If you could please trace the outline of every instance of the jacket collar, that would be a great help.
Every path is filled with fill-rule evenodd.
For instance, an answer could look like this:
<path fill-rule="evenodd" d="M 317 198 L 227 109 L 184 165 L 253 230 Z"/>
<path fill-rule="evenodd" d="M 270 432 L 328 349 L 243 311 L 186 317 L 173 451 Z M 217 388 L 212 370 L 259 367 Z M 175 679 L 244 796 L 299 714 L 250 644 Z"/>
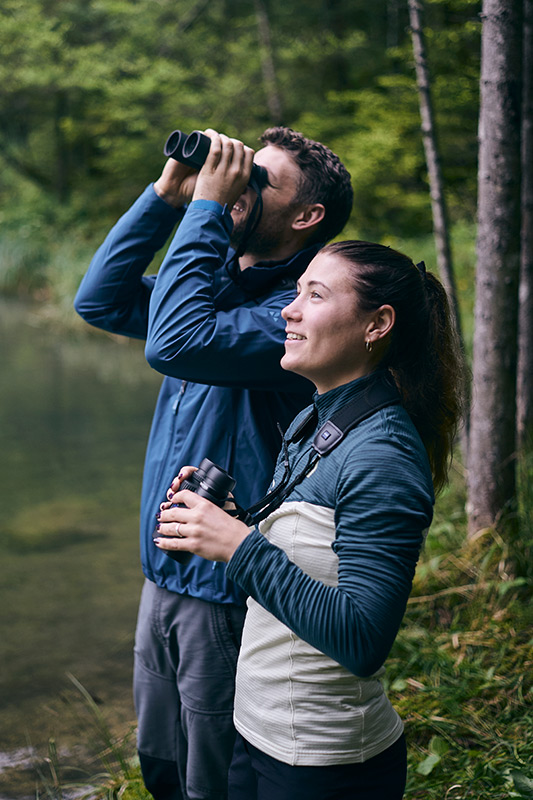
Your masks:
<path fill-rule="evenodd" d="M 261 261 L 241 271 L 231 258 L 225 263 L 232 281 L 248 295 L 252 297 L 262 294 L 283 278 L 288 278 L 294 281 L 298 279 L 305 270 L 310 262 L 321 248 L 323 244 L 315 244 L 299 251 L 282 262 L 268 261 Z"/>
<path fill-rule="evenodd" d="M 376 371 L 330 390 L 322 394 L 316 392 L 313 396 L 313 402 L 318 412 L 318 426 L 322 425 L 337 411 L 348 404 L 366 391 L 371 384 L 379 377 L 386 374 L 388 370 L 376 370 Z"/>

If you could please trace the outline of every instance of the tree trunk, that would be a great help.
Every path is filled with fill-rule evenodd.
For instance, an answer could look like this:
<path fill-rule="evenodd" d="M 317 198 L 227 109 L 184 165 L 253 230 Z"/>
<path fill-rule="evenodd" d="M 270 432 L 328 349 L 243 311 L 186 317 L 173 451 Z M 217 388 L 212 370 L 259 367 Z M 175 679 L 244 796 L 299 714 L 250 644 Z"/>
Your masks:
<path fill-rule="evenodd" d="M 396 47 L 399 45 L 400 37 L 400 23 L 399 0 L 387 0 L 386 7 L 386 43 L 387 47 Z"/>
<path fill-rule="evenodd" d="M 282 104 L 278 89 L 274 62 L 273 51 L 270 32 L 270 24 L 267 11 L 264 0 L 254 0 L 256 18 L 259 36 L 261 61 L 263 81 L 267 99 L 267 104 L 270 118 L 273 124 L 278 125 L 282 123 Z"/>
<path fill-rule="evenodd" d="M 438 270 L 449 299 L 451 311 L 461 345 L 464 350 L 464 343 L 451 252 L 447 209 L 433 111 L 429 70 L 427 60 L 422 21 L 422 7 L 419 0 L 408 0 L 409 13 L 420 108 L 422 135 L 429 180 L 434 233 L 436 248 Z M 468 458 L 469 416 L 468 409 L 465 414 L 465 421 L 461 433 L 461 447 L 464 465 Z"/>
<path fill-rule="evenodd" d="M 470 430 L 468 474 L 468 500 L 469 528 L 471 532 L 497 524 L 503 513 L 515 503 L 516 483 L 515 466 L 517 329 L 518 325 L 518 291 L 520 248 L 520 129 L 521 107 L 522 0 L 483 0 L 483 16 L 479 137 L 477 265 L 473 367 L 473 399 Z"/>
<path fill-rule="evenodd" d="M 57 198 L 60 204 L 66 205 L 70 199 L 69 164 L 70 147 L 65 137 L 63 127 L 63 123 L 67 115 L 67 111 L 68 103 L 66 93 L 59 89 L 56 93 L 54 101 L 54 127 L 55 149 L 55 171 L 54 180 Z"/>
<path fill-rule="evenodd" d="M 518 372 L 517 389 L 517 418 L 518 440 L 521 447 L 530 446 L 533 442 L 533 265 L 533 0 L 524 0 L 523 80 L 522 125 L 522 217 L 521 254 L 519 301 Z"/>
<path fill-rule="evenodd" d="M 437 263 L 440 276 L 448 294 L 458 332 L 462 341 L 461 327 L 455 282 L 452 265 L 449 231 L 441 168 L 436 135 L 432 103 L 429 71 L 427 62 L 422 24 L 422 10 L 419 0 L 408 0 L 409 12 L 420 106 L 422 136 L 428 171 L 434 230 L 437 254 Z"/>

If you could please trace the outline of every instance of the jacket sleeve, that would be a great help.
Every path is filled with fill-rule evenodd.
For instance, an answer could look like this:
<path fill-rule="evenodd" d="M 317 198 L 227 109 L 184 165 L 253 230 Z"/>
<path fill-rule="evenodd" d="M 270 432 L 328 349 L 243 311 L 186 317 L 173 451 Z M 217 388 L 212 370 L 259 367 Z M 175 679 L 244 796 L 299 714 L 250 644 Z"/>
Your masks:
<path fill-rule="evenodd" d="M 229 247 L 229 237 L 233 224 L 229 212 L 217 203 L 198 200 L 190 204 L 157 276 L 150 302 L 148 334 L 145 353 L 150 366 L 166 375 L 199 383 L 230 387 L 291 391 L 308 391 L 309 382 L 282 369 L 279 363 L 284 351 L 285 327 L 280 311 L 294 298 L 293 286 L 274 290 L 259 302 L 242 305 L 226 310 L 215 310 L 214 273 L 225 263 Z"/>
<path fill-rule="evenodd" d="M 339 557 L 338 586 L 328 586 L 313 579 L 290 560 L 284 551 L 268 542 L 256 528 L 237 549 L 227 566 L 227 575 L 271 613 L 303 639 L 360 677 L 368 677 L 376 672 L 386 659 L 397 633 L 404 613 L 425 528 L 430 525 L 432 513 L 432 496 L 422 482 L 413 478 L 413 456 L 386 443 L 372 446 L 372 463 L 363 465 L 355 459 L 347 459 L 337 486 L 336 539 L 333 548 Z M 415 464 L 414 475 L 421 475 Z"/>
<path fill-rule="evenodd" d="M 111 332 L 142 339 L 146 338 L 148 326 L 148 310 L 150 297 L 155 277 L 143 275 L 157 253 L 164 245 L 182 214 L 157 196 L 151 184 L 112 229 L 95 255 L 80 285 L 74 303 L 75 309 L 85 321 L 97 327 Z"/>

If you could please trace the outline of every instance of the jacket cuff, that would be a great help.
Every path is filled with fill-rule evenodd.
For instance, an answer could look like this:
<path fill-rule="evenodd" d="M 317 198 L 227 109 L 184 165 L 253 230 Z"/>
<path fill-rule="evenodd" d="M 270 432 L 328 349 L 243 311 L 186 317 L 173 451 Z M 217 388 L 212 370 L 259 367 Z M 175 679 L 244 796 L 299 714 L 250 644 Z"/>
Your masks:
<path fill-rule="evenodd" d="M 205 210 L 210 211 L 215 214 L 219 216 L 223 215 L 227 207 L 227 205 L 222 206 L 219 202 L 213 200 L 201 199 L 193 200 L 189 205 L 190 208 L 196 208 Z"/>
<path fill-rule="evenodd" d="M 218 201 L 203 199 L 193 200 L 188 206 L 188 209 L 195 210 L 202 210 L 210 212 L 216 217 L 221 219 L 225 228 L 230 235 L 233 228 L 233 220 L 231 216 L 231 210 L 228 204 L 221 205 Z"/>
<path fill-rule="evenodd" d="M 269 543 L 256 527 L 238 546 L 230 560 L 226 566 L 226 573 L 228 578 L 243 588 L 245 587 L 247 573 L 254 561 L 258 556 L 265 545 L 269 546 Z"/>

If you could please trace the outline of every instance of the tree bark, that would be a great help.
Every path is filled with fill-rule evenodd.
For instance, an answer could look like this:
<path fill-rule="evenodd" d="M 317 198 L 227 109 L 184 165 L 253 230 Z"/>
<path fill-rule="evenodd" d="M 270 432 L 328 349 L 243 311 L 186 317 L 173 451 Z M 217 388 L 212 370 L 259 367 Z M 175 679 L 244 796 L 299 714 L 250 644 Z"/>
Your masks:
<path fill-rule="evenodd" d="M 267 104 L 271 121 L 276 125 L 282 124 L 282 105 L 280 96 L 278 91 L 270 29 L 270 24 L 266 6 L 263 0 L 254 0 L 256 18 L 259 36 L 260 46 L 261 62 L 263 81 L 267 99 Z"/>
<path fill-rule="evenodd" d="M 532 445 L 533 436 L 533 249 L 533 0 L 524 0 L 523 75 L 522 130 L 521 156 L 522 166 L 522 221 L 519 302 L 518 369 L 517 392 L 517 423 L 518 441 L 521 448 Z"/>
<path fill-rule="evenodd" d="M 408 0 L 409 13 L 419 99 L 422 135 L 429 180 L 434 233 L 436 248 L 438 270 L 449 299 L 451 311 L 461 345 L 464 351 L 464 343 L 451 252 L 448 218 L 433 109 L 429 69 L 427 61 L 422 19 L 422 7 L 419 0 Z M 466 409 L 464 425 L 461 431 L 461 447 L 464 465 L 468 460 L 469 413 Z"/>
<path fill-rule="evenodd" d="M 422 9 L 419 0 L 408 0 L 409 12 L 420 107 L 422 135 L 429 180 L 434 232 L 437 254 L 437 264 L 440 276 L 448 294 L 457 330 L 462 341 L 462 336 L 456 287 L 452 263 L 447 210 L 438 148 L 431 93 L 430 77 L 428 68 L 422 22 Z"/>
<path fill-rule="evenodd" d="M 69 145 L 65 137 L 63 129 L 63 122 L 67 114 L 68 101 L 66 93 L 62 90 L 58 90 L 55 95 L 54 104 L 54 126 L 55 148 L 55 171 L 54 180 L 57 199 L 60 204 L 66 205 L 70 199 L 69 164 Z"/>
<path fill-rule="evenodd" d="M 469 528 L 471 532 L 497 524 L 506 510 L 514 505 L 516 489 L 515 467 L 516 391 L 519 263 L 520 259 L 520 134 L 521 100 L 522 0 L 483 0 L 483 16 L 479 137 L 477 261 L 474 346 L 473 359 L 473 399 L 470 430 L 468 474 L 468 500 Z"/>

